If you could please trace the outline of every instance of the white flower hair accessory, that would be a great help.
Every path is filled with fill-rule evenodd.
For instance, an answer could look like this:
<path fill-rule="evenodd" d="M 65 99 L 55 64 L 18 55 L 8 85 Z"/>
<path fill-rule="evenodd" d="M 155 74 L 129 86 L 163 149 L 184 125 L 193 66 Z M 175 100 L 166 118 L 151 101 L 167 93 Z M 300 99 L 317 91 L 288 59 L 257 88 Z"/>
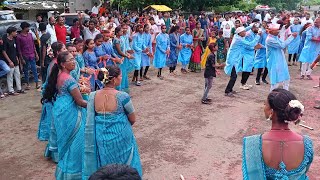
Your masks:
<path fill-rule="evenodd" d="M 104 74 L 104 76 L 102 82 L 105 84 L 109 82 L 109 73 L 108 69 L 104 68 L 100 68 L 100 69 Z"/>
<path fill-rule="evenodd" d="M 304 110 L 304 107 L 300 101 L 296 100 L 292 100 L 289 102 L 289 106 L 292 108 L 299 108 L 301 110 L 301 114 L 303 114 Z"/>

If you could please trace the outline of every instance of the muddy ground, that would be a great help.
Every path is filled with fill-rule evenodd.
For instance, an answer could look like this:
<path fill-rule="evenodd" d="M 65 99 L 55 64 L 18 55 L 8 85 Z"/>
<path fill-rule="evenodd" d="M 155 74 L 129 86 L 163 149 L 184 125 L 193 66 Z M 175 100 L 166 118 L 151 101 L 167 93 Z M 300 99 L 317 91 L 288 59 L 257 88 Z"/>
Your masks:
<path fill-rule="evenodd" d="M 270 122 L 265 121 L 263 110 L 263 102 L 266 98 L 269 90 L 268 85 L 255 86 L 249 91 L 239 90 L 240 77 L 234 87 L 241 92 L 234 98 L 225 97 L 223 92 L 228 79 L 223 73 L 215 79 L 210 95 L 213 100 L 213 105 L 202 105 L 200 101 L 203 91 L 204 83 L 203 74 L 196 74 L 192 73 L 175 77 L 169 77 L 167 72 L 164 72 L 165 80 L 157 80 L 155 71 L 151 70 L 150 74 L 152 81 L 143 81 L 143 86 L 131 88 L 133 102 L 135 106 L 138 119 L 134 127 L 135 134 L 138 142 L 144 171 L 144 179 L 155 180 L 170 180 L 179 179 L 181 173 L 187 180 L 196 179 L 212 180 L 229 179 L 242 179 L 241 167 L 242 139 L 245 136 L 261 133 L 270 129 Z M 19 179 L 54 179 L 55 165 L 42 156 L 47 142 L 37 141 L 37 131 L 41 108 L 39 91 L 31 90 L 27 94 L 14 97 L 9 97 L 0 101 L 0 180 Z M 292 79 L 290 89 L 307 106 L 303 120 L 316 130 L 312 131 L 299 127 L 292 127 L 295 131 L 311 136 L 314 143 L 315 158 L 308 174 L 311 179 L 320 179 L 320 123 L 320 110 L 313 109 L 316 99 L 320 100 L 320 90 L 311 87 L 317 84 L 320 73 L 320 67 L 314 74 L 314 80 L 299 80 L 298 67 L 290 67 Z M 254 76 L 250 76 L 248 84 L 254 84 Z"/>

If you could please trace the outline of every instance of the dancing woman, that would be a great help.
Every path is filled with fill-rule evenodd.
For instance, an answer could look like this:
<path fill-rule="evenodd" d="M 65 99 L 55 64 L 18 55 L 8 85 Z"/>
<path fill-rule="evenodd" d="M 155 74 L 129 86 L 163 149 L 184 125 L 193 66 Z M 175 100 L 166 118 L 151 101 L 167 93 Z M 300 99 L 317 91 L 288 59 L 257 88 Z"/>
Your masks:
<path fill-rule="evenodd" d="M 162 68 L 165 67 L 167 57 L 169 56 L 170 52 L 170 42 L 168 34 L 166 34 L 166 27 L 167 26 L 163 25 L 161 27 L 161 33 L 158 34 L 156 38 L 156 47 L 153 64 L 155 68 L 159 69 L 158 70 L 158 74 L 157 77 L 161 80 L 163 80 L 162 72 Z"/>
<path fill-rule="evenodd" d="M 53 162 L 58 162 L 58 152 L 56 138 L 57 138 L 55 126 L 54 128 L 54 122 L 52 117 L 53 101 L 48 101 L 44 99 L 41 100 L 42 106 L 42 110 L 40 119 L 39 124 L 38 135 L 38 139 L 42 141 L 48 141 L 48 143 L 45 149 L 44 155 L 46 158 L 50 158 Z M 48 83 L 48 80 L 54 65 L 57 64 L 57 56 L 62 52 L 66 51 L 66 48 L 64 44 L 60 42 L 56 42 L 51 45 L 53 52 L 53 58 L 51 62 L 49 63 L 47 71 L 47 75 L 46 80 L 43 86 L 42 96 L 44 96 Z"/>
<path fill-rule="evenodd" d="M 142 170 L 138 148 L 133 132 L 132 127 L 136 120 L 133 105 L 129 95 L 124 92 L 118 91 L 114 88 L 120 85 L 122 76 L 119 68 L 115 66 L 109 66 L 105 69 L 101 69 L 98 75 L 98 79 L 102 81 L 105 87 L 98 91 L 91 93 L 89 98 L 88 105 L 86 126 L 85 133 L 85 142 L 83 168 L 83 179 L 88 179 L 89 176 L 101 167 L 110 164 L 124 164 L 129 165 L 137 170 L 142 178 Z"/>
<path fill-rule="evenodd" d="M 55 176 L 57 180 L 81 179 L 82 169 L 82 153 L 84 146 L 83 146 L 85 118 L 85 107 L 87 106 L 87 102 L 83 100 L 77 83 L 70 73 L 75 67 L 75 58 L 68 52 L 61 52 L 57 58 L 57 64 L 54 65 L 48 80 L 48 84 L 44 94 L 43 99 L 49 102 L 55 102 L 52 110 L 54 126 L 57 134 L 57 143 L 59 160 L 57 166 Z"/>
<path fill-rule="evenodd" d="M 185 74 L 185 73 L 189 72 L 187 70 L 187 65 L 189 64 L 192 53 L 193 42 L 193 38 L 191 34 L 190 28 L 188 27 L 185 28 L 185 33 L 180 36 L 180 44 L 182 47 L 181 51 L 179 53 L 178 58 L 178 62 L 181 62 L 182 65 L 181 72 Z"/>
<path fill-rule="evenodd" d="M 175 26 L 171 28 L 169 33 L 170 45 L 170 54 L 166 64 L 169 68 L 170 75 L 176 75 L 175 71 L 177 63 L 178 56 L 179 52 L 182 47 L 179 43 L 180 43 L 180 36 L 179 32 L 180 28 L 179 26 Z"/>
<path fill-rule="evenodd" d="M 129 93 L 129 84 L 128 73 L 134 70 L 134 64 L 132 60 L 134 58 L 129 52 L 128 54 L 129 48 L 128 40 L 126 43 L 126 37 L 124 38 L 122 37 L 127 36 L 123 34 L 123 30 L 121 26 L 118 26 L 115 30 L 115 36 L 113 39 L 113 47 L 115 50 L 115 52 L 119 58 L 124 58 L 123 62 L 119 65 L 121 70 L 122 76 L 123 77 L 120 84 L 117 88 L 117 90 L 124 91 L 128 93 Z"/>

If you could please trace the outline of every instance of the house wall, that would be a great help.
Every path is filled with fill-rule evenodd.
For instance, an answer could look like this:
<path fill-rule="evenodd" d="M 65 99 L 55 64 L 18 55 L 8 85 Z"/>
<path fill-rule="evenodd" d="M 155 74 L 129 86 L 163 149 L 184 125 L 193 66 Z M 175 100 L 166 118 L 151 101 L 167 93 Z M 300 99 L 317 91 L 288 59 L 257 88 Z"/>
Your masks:
<path fill-rule="evenodd" d="M 91 11 L 92 8 L 94 3 L 97 2 L 99 4 L 100 1 L 98 0 L 69 0 L 69 2 L 70 12 L 73 13 L 79 11 L 85 11 L 87 9 Z"/>

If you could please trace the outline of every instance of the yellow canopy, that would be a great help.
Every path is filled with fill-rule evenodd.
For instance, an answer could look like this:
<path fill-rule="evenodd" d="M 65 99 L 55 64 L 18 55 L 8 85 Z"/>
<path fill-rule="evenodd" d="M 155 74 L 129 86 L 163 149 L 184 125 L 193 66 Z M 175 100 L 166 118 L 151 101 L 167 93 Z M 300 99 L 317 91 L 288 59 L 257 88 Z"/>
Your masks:
<path fill-rule="evenodd" d="M 173 10 L 165 5 L 151 5 L 146 7 L 142 10 L 145 10 L 149 8 L 151 8 L 161 12 L 167 11 L 171 11 Z"/>

